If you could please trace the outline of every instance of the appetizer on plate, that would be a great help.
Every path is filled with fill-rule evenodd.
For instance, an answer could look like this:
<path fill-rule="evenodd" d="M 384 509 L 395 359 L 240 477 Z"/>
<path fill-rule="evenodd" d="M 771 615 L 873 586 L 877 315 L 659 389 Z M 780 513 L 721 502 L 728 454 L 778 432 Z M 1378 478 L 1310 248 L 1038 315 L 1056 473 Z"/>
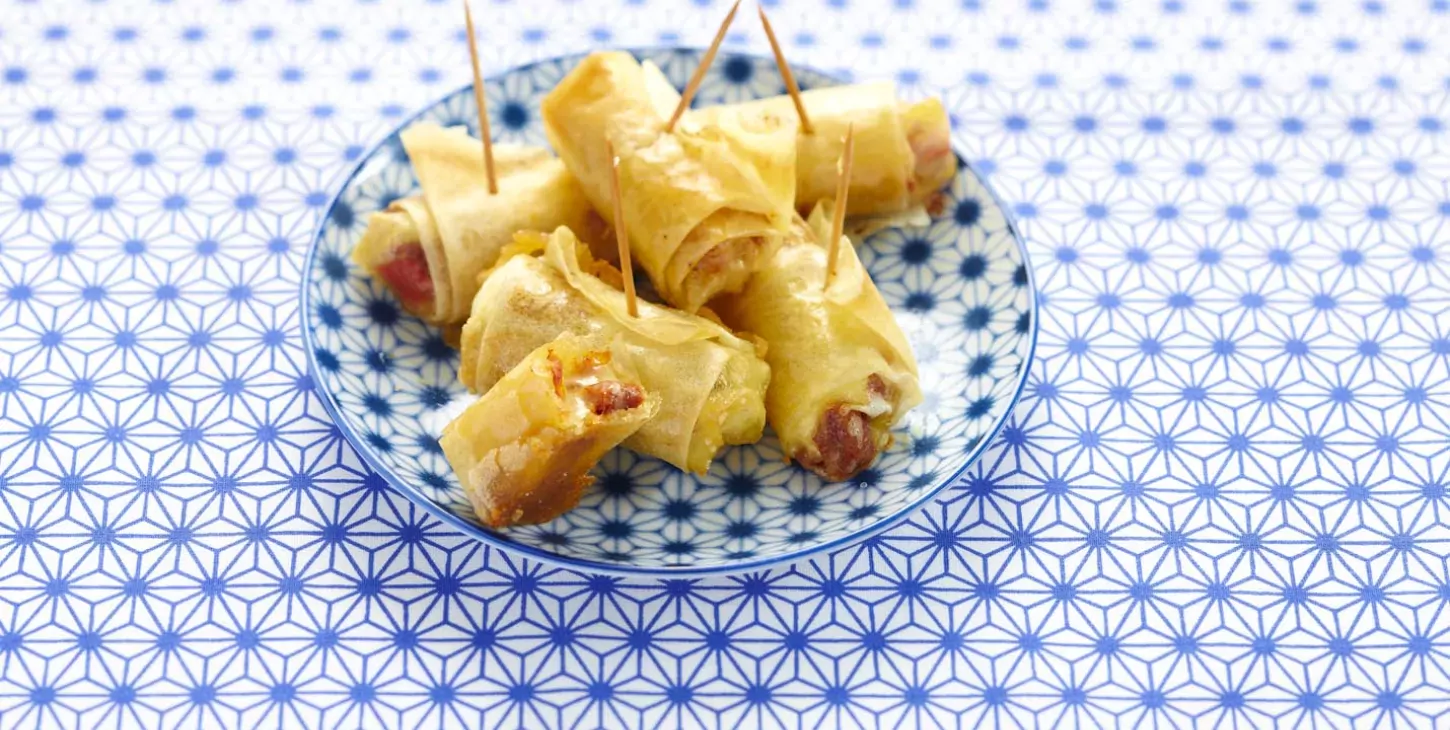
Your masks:
<path fill-rule="evenodd" d="M 875 461 L 879 453 L 891 444 L 891 428 L 921 401 L 916 362 L 903 332 L 848 241 L 840 241 L 836 272 L 827 280 L 830 199 L 814 210 L 809 221 L 796 219 L 790 238 L 752 278 L 742 292 L 721 299 L 719 314 L 729 326 L 751 331 L 767 341 L 766 358 L 772 369 L 766 404 L 768 418 L 786 456 L 828 480 L 839 481 L 852 478 Z"/>
<path fill-rule="evenodd" d="M 481 522 L 497 527 L 549 521 L 577 503 L 597 459 L 617 444 L 701 474 L 726 446 L 757 442 L 769 421 L 787 459 L 833 482 L 854 478 L 892 444 L 892 430 L 921 399 L 917 366 L 905 336 L 843 232 L 847 213 L 858 231 L 921 215 L 928 200 L 957 173 L 947 114 L 939 101 L 902 102 L 888 82 L 799 91 L 761 12 L 790 96 L 685 112 L 725 32 L 723 25 L 686 90 L 679 94 L 656 66 L 619 51 L 590 53 L 540 103 L 544 131 L 558 158 L 539 148 L 495 144 L 430 124 L 414 124 L 400 135 L 423 192 L 394 202 L 373 218 L 353 257 L 394 291 L 408 310 L 435 324 L 460 328 L 461 382 L 480 397 L 444 429 L 440 442 Z M 636 259 L 665 305 L 637 300 L 632 280 Z M 482 129 L 488 129 L 475 58 L 475 95 Z M 615 249 L 605 248 L 606 227 L 614 227 Z"/>
<path fill-rule="evenodd" d="M 460 128 L 445 129 L 435 124 L 424 123 L 406 128 L 400 135 L 423 194 L 393 202 L 385 211 L 372 214 L 366 232 L 354 250 L 353 259 L 394 291 L 404 308 L 435 325 L 457 325 L 467 318 L 480 271 L 492 265 L 515 232 L 522 229 L 550 230 L 564 224 L 590 241 L 605 241 L 603 221 L 594 212 L 578 183 L 561 162 L 543 148 L 500 144 L 493 146 L 500 191 L 494 195 L 488 191 L 479 141 Z"/>
<path fill-rule="evenodd" d="M 666 118 L 677 97 L 655 70 L 644 67 L 627 51 L 591 53 L 542 102 L 542 117 L 549 142 L 581 184 L 589 200 L 608 222 L 613 220 L 610 180 L 611 157 L 618 155 L 623 213 L 628 221 L 631 251 L 666 303 L 688 312 L 694 312 L 716 295 L 739 290 L 788 230 L 795 199 L 795 125 L 789 118 L 763 114 L 746 117 L 728 116 L 716 124 L 666 130 Z"/>
<path fill-rule="evenodd" d="M 566 227 L 550 235 L 522 232 L 499 265 L 485 274 L 462 334 L 460 379 L 470 390 L 487 394 L 528 353 L 564 332 L 615 340 L 615 350 L 628 359 L 644 387 L 660 401 L 658 411 L 623 443 L 629 449 L 662 459 L 685 471 L 704 472 L 722 446 L 759 441 L 766 421 L 765 394 L 771 372 L 754 344 L 707 318 L 640 301 L 637 316 L 629 315 L 625 293 L 595 275 L 593 270 L 618 283 L 619 271 L 589 258 L 589 252 Z"/>
<path fill-rule="evenodd" d="M 487 392 L 444 428 L 440 443 L 480 521 L 495 528 L 549 521 L 576 505 L 584 489 L 593 481 L 588 472 L 604 454 L 643 426 L 658 411 L 659 401 L 617 357 L 614 344 L 566 334 L 531 351 Z"/>

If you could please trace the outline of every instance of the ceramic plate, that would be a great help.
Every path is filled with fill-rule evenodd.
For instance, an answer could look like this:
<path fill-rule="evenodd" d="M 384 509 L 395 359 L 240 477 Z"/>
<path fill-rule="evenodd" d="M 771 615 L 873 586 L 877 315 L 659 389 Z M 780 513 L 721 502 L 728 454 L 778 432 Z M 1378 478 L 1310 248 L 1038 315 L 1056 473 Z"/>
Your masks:
<path fill-rule="evenodd" d="M 685 474 L 657 460 L 615 449 L 596 468 L 597 481 L 576 509 L 547 524 L 496 531 L 479 525 L 436 440 L 447 420 L 471 397 L 455 377 L 459 359 L 437 330 L 403 312 L 391 294 L 349 259 L 371 213 L 416 190 L 417 185 L 396 131 L 362 158 L 319 228 L 303 279 L 304 329 L 311 368 L 337 425 L 369 464 L 398 490 L 454 526 L 480 539 L 540 560 L 588 571 L 676 576 L 757 568 L 848 545 L 890 525 L 944 489 L 978 456 L 1005 421 L 1021 390 L 1035 342 L 1034 292 L 1020 239 L 995 197 L 965 164 L 930 226 L 886 229 L 867 238 L 859 253 L 916 350 L 925 400 L 900 427 L 896 446 L 853 482 L 830 484 L 784 461 L 772 434 L 756 445 L 727 449 L 705 476 Z M 485 82 L 492 127 L 499 140 L 546 144 L 538 112 L 541 99 L 583 56 L 573 56 L 520 67 Z M 717 59 L 698 95 L 697 106 L 785 93 L 776 68 L 769 58 L 725 54 Z M 467 126 L 477 135 L 472 88 L 465 86 L 400 125 L 420 120 Z M 698 64 L 698 49 L 637 51 L 658 64 L 679 88 Z M 822 74 L 798 68 L 799 83 L 806 88 L 837 83 Z"/>

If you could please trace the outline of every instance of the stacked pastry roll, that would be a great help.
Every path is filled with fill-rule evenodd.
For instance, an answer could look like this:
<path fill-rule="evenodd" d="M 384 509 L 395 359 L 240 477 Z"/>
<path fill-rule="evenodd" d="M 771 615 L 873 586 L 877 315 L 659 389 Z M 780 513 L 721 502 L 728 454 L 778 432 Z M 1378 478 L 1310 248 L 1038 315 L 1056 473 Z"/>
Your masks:
<path fill-rule="evenodd" d="M 814 130 L 796 135 L 795 204 L 804 215 L 818 203 L 836 195 L 837 163 L 842 155 L 847 127 L 854 127 L 854 160 L 847 198 L 847 215 L 873 217 L 894 215 L 917 208 L 954 178 L 958 166 L 951 148 L 949 116 L 938 98 L 930 98 L 915 102 L 899 101 L 893 83 L 885 81 L 815 89 L 803 92 L 801 98 Z M 691 112 L 688 122 L 708 126 L 733 117 L 735 125 L 753 125 L 776 119 L 795 119 L 794 104 L 788 95 L 735 104 L 707 107 Z"/>
<path fill-rule="evenodd" d="M 610 343 L 565 335 L 529 353 L 505 374 L 492 389 L 446 426 L 439 441 L 480 521 L 495 527 L 548 521 L 573 507 L 592 480 L 588 473 L 603 454 L 625 439 L 658 412 L 660 397 L 648 391 Z"/>
<path fill-rule="evenodd" d="M 610 144 L 618 158 L 621 199 L 633 256 L 666 303 L 692 313 L 718 294 L 739 290 L 787 232 L 795 202 L 795 122 L 775 114 L 726 115 L 716 124 L 666 130 L 666 120 L 677 97 L 657 70 L 642 65 L 628 52 L 598 52 L 586 57 L 542 102 L 542 117 L 549 142 L 579 181 L 592 205 L 612 222 Z"/>
<path fill-rule="evenodd" d="M 630 363 L 646 390 L 660 397 L 660 410 L 623 441 L 627 448 L 662 459 L 683 470 L 703 473 L 722 446 L 755 442 L 761 437 L 766 420 L 764 398 L 770 372 L 755 344 L 709 319 L 641 301 L 636 316 L 629 315 L 624 293 L 590 271 L 615 279 L 619 273 L 588 258 L 589 253 L 569 230 L 561 227 L 548 237 L 524 232 L 509 258 L 486 275 L 462 334 L 460 380 L 474 392 L 491 392 L 515 363 L 563 333 L 616 343 L 616 351 Z"/>

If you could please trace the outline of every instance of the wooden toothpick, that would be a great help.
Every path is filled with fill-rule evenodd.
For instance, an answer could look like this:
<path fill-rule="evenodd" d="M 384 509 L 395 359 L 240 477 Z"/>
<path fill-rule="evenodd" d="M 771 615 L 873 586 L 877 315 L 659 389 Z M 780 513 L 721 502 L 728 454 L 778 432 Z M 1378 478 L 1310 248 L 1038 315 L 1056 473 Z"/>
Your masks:
<path fill-rule="evenodd" d="M 616 155 L 612 141 L 606 140 L 607 152 L 611 169 L 611 192 L 615 234 L 628 312 L 631 317 L 638 317 L 637 298 L 632 267 L 632 262 L 623 208 L 618 169 L 619 159 Z"/>
<path fill-rule="evenodd" d="M 798 84 L 785 58 L 766 13 L 763 4 L 758 9 L 760 21 L 772 50 L 778 68 L 796 109 L 800 121 L 801 133 L 811 135 L 814 131 L 803 102 Z"/>
<path fill-rule="evenodd" d="M 828 255 L 825 285 L 828 287 L 836 271 L 839 254 L 840 240 L 843 236 L 844 220 L 847 206 L 853 156 L 853 140 L 854 124 L 850 124 L 845 135 L 843 152 L 838 164 L 838 178 L 831 230 L 831 238 L 828 245 Z"/>
<path fill-rule="evenodd" d="M 498 187 L 491 138 L 491 131 L 488 117 L 473 20 L 469 0 L 464 0 L 465 17 L 468 46 L 471 61 L 474 84 L 474 93 L 479 119 L 479 126 L 489 193 L 498 194 Z"/>
<path fill-rule="evenodd" d="M 701 60 L 700 64 L 691 78 L 665 128 L 667 132 L 671 132 L 690 104 L 698 89 L 706 72 L 711 65 L 738 9 L 741 0 L 737 0 L 721 24 L 711 44 Z"/>

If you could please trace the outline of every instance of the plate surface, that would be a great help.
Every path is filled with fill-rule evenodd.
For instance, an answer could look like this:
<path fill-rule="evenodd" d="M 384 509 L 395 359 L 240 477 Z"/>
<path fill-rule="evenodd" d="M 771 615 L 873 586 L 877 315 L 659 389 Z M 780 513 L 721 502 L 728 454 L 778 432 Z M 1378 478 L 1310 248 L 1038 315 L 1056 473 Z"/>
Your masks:
<path fill-rule="evenodd" d="M 445 424 L 471 397 L 456 379 L 458 356 L 433 328 L 403 312 L 391 294 L 349 259 L 371 213 L 418 188 L 396 130 L 358 163 L 320 227 L 303 278 L 304 329 L 310 366 L 336 423 L 372 468 L 404 494 L 466 533 L 536 559 L 594 572 L 683 575 L 751 569 L 844 546 L 894 523 L 945 487 L 976 458 L 1004 423 L 1021 390 L 1036 337 L 1035 299 L 1021 241 L 994 195 L 964 166 L 930 226 L 882 230 L 866 240 L 859 253 L 910 340 L 919 361 L 925 400 L 899 429 L 898 444 L 854 482 L 831 484 L 784 462 L 772 433 L 759 444 L 725 450 L 706 476 L 686 475 L 659 461 L 615 449 L 595 469 L 598 480 L 575 510 L 548 524 L 495 531 L 479 525 L 435 439 Z M 492 127 L 499 140 L 546 144 L 537 109 L 542 98 L 583 56 L 572 56 L 517 68 L 485 82 Z M 785 93 L 771 59 L 727 54 L 718 59 L 698 93 L 697 106 Z M 441 99 L 399 127 L 421 119 L 478 130 L 471 86 Z M 694 48 L 637 51 L 660 65 L 679 88 L 696 66 L 700 52 Z M 796 69 L 802 88 L 833 85 L 836 81 L 807 69 Z"/>

